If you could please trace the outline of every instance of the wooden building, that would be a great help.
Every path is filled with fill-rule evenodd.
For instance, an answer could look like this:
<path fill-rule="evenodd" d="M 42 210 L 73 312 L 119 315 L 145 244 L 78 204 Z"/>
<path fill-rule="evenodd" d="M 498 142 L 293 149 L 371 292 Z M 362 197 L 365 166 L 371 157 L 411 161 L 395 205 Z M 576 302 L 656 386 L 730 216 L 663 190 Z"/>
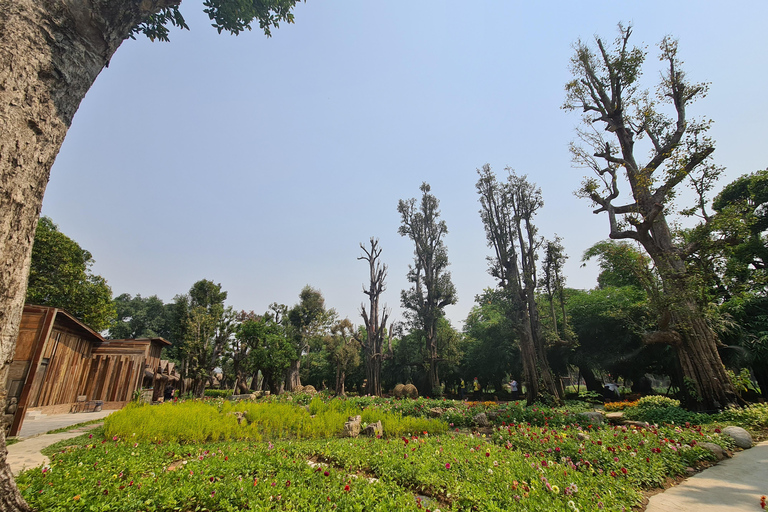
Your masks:
<path fill-rule="evenodd" d="M 12 421 L 9 414 L 5 417 L 10 426 L 9 435 L 17 435 L 27 413 L 59 414 L 76 411 L 84 405 L 114 409 L 122 408 L 145 383 L 146 369 L 153 375 L 151 386 L 155 386 L 155 375 L 160 366 L 160 352 L 169 342 L 161 338 L 130 340 L 107 340 L 63 310 L 51 307 L 27 305 L 24 309 L 13 362 L 10 367 L 6 385 L 8 392 L 8 404 L 15 404 L 15 411 L 8 409 L 5 413 L 13 413 Z"/>

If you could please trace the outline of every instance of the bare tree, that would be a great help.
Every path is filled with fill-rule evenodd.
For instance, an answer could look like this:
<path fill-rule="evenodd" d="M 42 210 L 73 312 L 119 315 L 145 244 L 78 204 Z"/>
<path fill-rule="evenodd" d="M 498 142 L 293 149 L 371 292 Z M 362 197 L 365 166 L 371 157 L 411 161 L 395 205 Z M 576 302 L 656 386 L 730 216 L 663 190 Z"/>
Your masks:
<path fill-rule="evenodd" d="M 556 294 L 559 301 L 560 310 L 562 318 L 562 339 L 568 339 L 568 333 L 566 307 L 566 303 L 564 293 L 565 277 L 562 272 L 564 264 L 568 257 L 565 253 L 562 244 L 562 238 L 556 235 L 554 240 L 549 240 L 544 243 L 544 255 L 542 268 L 543 274 L 540 284 L 544 286 L 548 299 L 550 307 L 550 313 L 555 336 L 560 337 L 558 330 L 558 322 L 556 313 L 555 300 Z"/>
<path fill-rule="evenodd" d="M 596 206 L 594 213 L 607 213 L 611 239 L 630 239 L 639 242 L 654 262 L 662 281 L 663 293 L 660 315 L 660 330 L 647 338 L 648 342 L 663 342 L 675 347 L 689 393 L 689 405 L 707 409 L 716 409 L 734 401 L 736 397 L 717 350 L 718 341 L 696 296 L 697 283 L 686 267 L 685 260 L 690 249 L 676 239 L 667 222 L 666 216 L 676 189 L 687 179 L 699 184 L 718 169 L 709 162 L 715 145 L 707 135 L 710 121 L 697 121 L 687 117 L 687 106 L 707 93 L 707 85 L 689 83 L 680 67 L 677 41 L 666 36 L 659 45 L 661 59 L 665 68 L 655 96 L 641 88 L 638 82 L 646 53 L 643 49 L 628 46 L 632 28 L 619 25 L 619 34 L 613 46 L 606 46 L 600 38 L 596 39 L 596 49 L 580 41 L 575 46 L 575 54 L 571 61 L 574 79 L 566 85 L 567 97 L 564 109 L 583 111 L 585 128 L 577 132 L 582 144 L 571 144 L 574 162 L 594 170 L 596 177 L 585 180 L 579 192 Z M 637 160 L 635 143 L 646 137 L 650 156 L 644 163 Z M 620 204 L 620 180 L 628 185 L 632 198 L 627 204 Z"/>
<path fill-rule="evenodd" d="M 401 291 L 401 300 L 403 307 L 410 311 L 413 324 L 424 332 L 426 348 L 426 361 L 429 373 L 428 378 L 431 393 L 440 386 L 438 367 L 440 360 L 437 341 L 437 322 L 444 314 L 444 308 L 457 302 L 456 290 L 446 269 L 448 265 L 447 251 L 442 239 L 447 233 L 447 227 L 444 221 L 440 220 L 439 202 L 435 196 L 430 193 L 431 187 L 425 181 L 421 186 L 422 198 L 417 207 L 416 199 L 400 200 L 397 208 L 401 216 L 401 225 L 398 231 L 401 236 L 408 236 L 414 243 L 414 265 L 409 267 L 408 279 L 414 286 L 410 289 Z"/>
<path fill-rule="evenodd" d="M 540 190 L 523 176 L 518 176 L 509 169 L 507 182 L 499 182 L 488 164 L 478 171 L 479 179 L 476 185 L 480 198 L 481 208 L 480 213 L 485 227 L 488 245 L 494 249 L 495 255 L 489 258 L 489 273 L 499 280 L 499 285 L 507 297 L 506 313 L 519 339 L 528 403 L 533 403 L 545 392 L 558 402 L 561 398 L 549 365 L 541 331 L 535 295 L 537 282 L 536 275 L 536 252 L 542 242 L 533 223 L 533 217 L 543 204 Z"/>
<path fill-rule="evenodd" d="M 381 396 L 382 392 L 381 383 L 381 371 L 383 360 L 386 356 L 391 356 L 392 350 L 391 341 L 388 348 L 388 354 L 383 354 L 383 346 L 386 333 L 386 324 L 390 312 L 386 307 L 380 308 L 380 301 L 381 295 L 386 289 L 385 281 L 387 274 L 387 265 L 380 262 L 381 251 L 378 240 L 370 237 L 370 249 L 367 249 L 361 242 L 360 246 L 365 254 L 356 259 L 368 261 L 370 278 L 368 289 L 363 288 L 363 293 L 368 296 L 369 302 L 367 312 L 365 304 L 361 304 L 360 312 L 363 318 L 366 331 L 366 335 L 363 345 L 365 351 L 366 361 L 367 394 Z"/>

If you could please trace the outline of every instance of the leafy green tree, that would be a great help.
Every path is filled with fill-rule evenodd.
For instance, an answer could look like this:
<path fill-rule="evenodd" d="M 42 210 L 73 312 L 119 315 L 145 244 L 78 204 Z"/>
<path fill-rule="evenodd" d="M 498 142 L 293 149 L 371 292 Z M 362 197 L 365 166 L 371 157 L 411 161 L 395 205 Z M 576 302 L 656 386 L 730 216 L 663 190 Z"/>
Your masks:
<path fill-rule="evenodd" d="M 126 293 L 118 296 L 113 301 L 116 311 L 116 319 L 109 328 L 109 337 L 113 339 L 130 339 L 150 337 L 162 337 L 173 343 L 170 324 L 172 304 L 165 304 L 155 295 L 144 297 L 140 295 L 132 296 Z"/>
<path fill-rule="evenodd" d="M 272 393 L 278 394 L 282 389 L 284 376 L 296 356 L 295 344 L 286 336 L 286 331 L 281 319 L 268 313 L 261 317 L 247 319 L 239 325 L 236 337 L 241 343 L 250 347 L 244 369 L 248 369 L 255 374 L 257 370 L 261 371 L 264 381 Z"/>
<path fill-rule="evenodd" d="M 683 232 L 684 239 L 692 249 L 688 262 L 692 272 L 696 272 L 702 282 L 702 299 L 721 305 L 717 311 L 707 310 L 717 325 L 726 348 L 720 350 L 728 364 L 737 371 L 741 368 L 750 366 L 764 396 L 768 397 L 768 337 L 766 333 L 766 307 L 768 303 L 768 205 L 768 170 L 761 170 L 740 177 L 723 188 L 712 203 L 713 214 L 708 214 L 704 208 L 700 208 L 703 221 L 694 228 Z"/>
<path fill-rule="evenodd" d="M 181 372 L 183 377 L 192 379 L 192 390 L 196 396 L 202 397 L 206 386 L 212 382 L 214 369 L 221 364 L 221 358 L 230 344 L 236 328 L 236 315 L 232 308 L 224 305 L 227 295 L 226 291 L 221 290 L 221 285 L 204 279 L 195 283 L 187 294 L 178 296 L 174 299 L 176 320 L 180 323 L 176 326 L 180 342 L 176 350 L 181 364 Z"/>
<path fill-rule="evenodd" d="M 562 398 L 549 363 L 536 300 L 537 276 L 537 251 L 543 242 L 532 220 L 544 203 L 540 189 L 527 180 L 527 176 L 517 176 L 509 167 L 507 180 L 502 182 L 498 180 L 488 164 L 478 171 L 479 178 L 476 186 L 480 199 L 481 208 L 480 213 L 485 229 L 488 245 L 493 248 L 494 254 L 489 260 L 489 273 L 498 280 L 500 290 L 504 291 L 506 313 L 519 341 L 528 404 L 548 395 L 558 403 Z"/>
<path fill-rule="evenodd" d="M 180 0 L 115 0 L 107 2 L 12 0 L 0 0 L 0 10 L 3 14 L 0 35 L 0 69 L 14 71 L 3 75 L 3 86 L 0 90 L 0 118 L 4 122 L 0 134 L 0 178 L 0 241 L 0 269 L 0 312 L 0 383 L 4 382 L 14 351 L 25 298 L 32 243 L 51 167 L 83 98 L 122 42 L 137 33 L 143 33 L 152 39 L 167 40 L 169 26 L 187 27 L 178 7 Z M 267 35 L 282 22 L 292 23 L 295 0 L 205 0 L 205 10 L 217 30 L 236 34 L 257 24 Z M 11 511 L 30 510 L 19 494 L 4 458 L 0 458 L 0 509 Z M 0 384 L 0 411 L 5 409 L 6 392 Z M 5 442 L 0 435 L 0 453 Z"/>
<path fill-rule="evenodd" d="M 361 344 L 357 336 L 354 326 L 349 319 L 345 318 L 334 323 L 330 329 L 330 333 L 325 339 L 325 345 L 328 352 L 330 361 L 335 368 L 335 385 L 334 389 L 337 395 L 345 395 L 345 385 L 347 372 L 352 370 L 360 365 L 360 354 Z"/>
<path fill-rule="evenodd" d="M 302 357 L 312 349 L 321 349 L 323 345 L 323 340 L 336 316 L 335 309 L 326 309 L 325 302 L 321 292 L 306 285 L 299 294 L 300 302 L 287 311 L 288 335 L 294 344 L 295 356 L 286 374 L 285 390 L 292 391 L 298 389 L 301 385 L 300 373 Z"/>
<path fill-rule="evenodd" d="M 414 287 L 401 291 L 401 304 L 407 311 L 412 325 L 424 335 L 426 349 L 425 360 L 430 392 L 440 388 L 439 367 L 441 360 L 438 348 L 437 333 L 438 322 L 444 315 L 444 307 L 457 303 L 457 295 L 449 273 L 446 269 L 449 264 L 446 249 L 443 240 L 448 231 L 445 221 L 440 220 L 439 202 L 435 196 L 430 194 L 431 188 L 425 181 L 421 186 L 422 197 L 418 205 L 415 198 L 399 201 L 397 209 L 401 216 L 401 224 L 397 232 L 402 236 L 406 236 L 414 242 L 414 264 L 410 266 L 407 277 Z"/>
<path fill-rule="evenodd" d="M 73 240 L 61 232 L 49 217 L 43 217 L 39 220 L 34 243 L 26 297 L 27 303 L 61 308 L 65 309 L 94 330 L 101 331 L 109 327 L 115 315 L 115 307 L 112 302 L 112 291 L 103 277 L 92 273 L 93 258 L 90 252 L 82 248 Z"/>
<path fill-rule="evenodd" d="M 679 244 L 667 222 L 668 209 L 676 191 L 685 180 L 708 187 L 720 169 L 711 164 L 710 157 L 714 150 L 714 142 L 706 135 L 710 122 L 691 119 L 687 114 L 688 105 L 708 92 L 706 84 L 690 83 L 681 69 L 677 41 L 667 36 L 659 45 L 660 57 L 666 68 L 655 95 L 643 89 L 639 80 L 646 54 L 643 49 L 630 46 L 631 27 L 619 26 L 619 34 L 614 45 L 607 47 L 599 37 L 595 47 L 581 41 L 577 42 L 571 64 L 573 79 L 566 84 L 567 97 L 564 108 L 583 112 L 584 129 L 577 132 L 581 143 L 573 143 L 571 148 L 575 163 L 592 169 L 597 177 L 586 179 L 578 193 L 596 205 L 595 213 L 607 213 L 611 240 L 630 239 L 640 243 L 653 261 L 662 283 L 661 315 L 670 321 L 659 322 L 660 332 L 657 338 L 675 347 L 684 376 L 696 391 L 689 398 L 689 405 L 707 409 L 717 409 L 734 401 L 736 397 L 717 349 L 717 336 L 706 320 L 698 295 L 698 283 L 685 264 L 687 248 Z M 638 160 L 636 142 L 645 136 L 650 144 L 650 157 L 643 162 Z M 618 184 L 628 182 L 631 198 L 629 204 L 617 204 L 623 197 Z M 666 104 L 671 108 L 672 115 L 665 114 Z"/>

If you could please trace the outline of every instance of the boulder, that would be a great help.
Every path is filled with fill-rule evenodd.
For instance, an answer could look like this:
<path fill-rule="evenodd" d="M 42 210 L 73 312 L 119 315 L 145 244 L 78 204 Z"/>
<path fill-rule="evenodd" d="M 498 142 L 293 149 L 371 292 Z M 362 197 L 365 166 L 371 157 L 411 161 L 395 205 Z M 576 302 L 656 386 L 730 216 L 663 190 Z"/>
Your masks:
<path fill-rule="evenodd" d="M 648 426 L 647 422 L 636 421 L 630 420 L 625 420 L 621 424 L 628 426 L 633 426 L 641 428 L 644 428 Z"/>
<path fill-rule="evenodd" d="M 313 395 L 317 394 L 317 391 L 315 387 L 311 385 L 307 385 L 305 386 L 304 386 L 302 391 L 311 395 Z"/>
<path fill-rule="evenodd" d="M 576 434 L 576 438 L 580 441 L 590 440 L 590 436 L 587 434 L 582 432 L 580 432 Z"/>
<path fill-rule="evenodd" d="M 403 389 L 404 395 L 408 397 L 413 399 L 418 398 L 419 394 L 417 388 L 412 384 L 406 384 Z"/>
<path fill-rule="evenodd" d="M 256 400 L 258 396 L 257 394 L 253 393 L 251 394 L 238 394 L 236 395 L 234 394 L 229 397 L 229 400 L 233 401 L 248 400 Z"/>
<path fill-rule="evenodd" d="M 397 384 L 394 388 L 392 392 L 396 399 L 397 398 L 402 398 L 404 395 L 404 390 L 405 386 L 402 384 Z"/>
<path fill-rule="evenodd" d="M 434 417 L 436 418 L 442 416 L 444 412 L 444 410 L 440 408 L 436 407 L 435 408 L 431 408 L 428 410 L 428 414 L 430 417 Z"/>
<path fill-rule="evenodd" d="M 379 437 L 383 436 L 383 426 L 380 420 L 376 422 L 368 425 L 362 430 L 362 435 L 372 437 Z"/>
<path fill-rule="evenodd" d="M 490 425 L 487 417 L 485 413 L 479 413 L 473 417 L 473 421 L 477 426 L 482 427 L 487 427 Z"/>
<path fill-rule="evenodd" d="M 344 423 L 343 437 L 349 437 L 354 438 L 359 436 L 361 428 L 361 415 L 355 416 L 350 416 L 345 424 Z"/>
<path fill-rule="evenodd" d="M 602 413 L 595 411 L 590 412 L 583 412 L 578 414 L 578 416 L 583 418 L 590 422 L 591 424 L 596 425 L 601 425 L 605 422 L 605 417 Z M 609 413 L 609 419 L 611 416 L 611 414 L 621 414 L 619 413 Z"/>
<path fill-rule="evenodd" d="M 712 443 L 705 442 L 703 443 L 697 443 L 697 446 L 708 450 L 712 452 L 716 457 L 718 461 L 721 461 L 727 457 L 727 453 L 723 449 L 723 448 L 716 444 Z"/>
<path fill-rule="evenodd" d="M 245 423 L 247 426 L 247 421 L 245 417 L 245 413 L 243 412 L 234 411 L 227 414 L 227 415 L 231 415 L 236 417 L 239 426 Z"/>
<path fill-rule="evenodd" d="M 723 429 L 722 433 L 730 437 L 738 447 L 745 449 L 751 448 L 753 443 L 752 438 L 748 431 L 740 427 L 730 426 Z"/>

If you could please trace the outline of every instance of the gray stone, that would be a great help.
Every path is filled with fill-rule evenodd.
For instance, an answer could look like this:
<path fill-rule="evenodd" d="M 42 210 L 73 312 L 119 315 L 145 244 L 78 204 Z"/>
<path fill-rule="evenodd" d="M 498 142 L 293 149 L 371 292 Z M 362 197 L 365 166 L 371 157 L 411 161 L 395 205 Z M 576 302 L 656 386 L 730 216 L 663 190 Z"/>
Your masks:
<path fill-rule="evenodd" d="M 740 427 L 733 426 L 729 426 L 724 429 L 722 433 L 730 437 L 738 447 L 745 449 L 751 448 L 753 443 L 752 438 L 748 431 Z"/>
<path fill-rule="evenodd" d="M 576 434 L 576 438 L 580 441 L 590 440 L 590 436 L 587 434 L 582 432 L 580 432 Z"/>
<path fill-rule="evenodd" d="M 639 427 L 643 428 L 648 426 L 647 422 L 636 421 L 628 420 L 624 420 L 622 424 L 628 426 L 632 426 Z"/>
<path fill-rule="evenodd" d="M 355 416 L 350 416 L 344 426 L 343 437 L 349 437 L 354 438 L 359 436 L 361 428 L 361 415 Z"/>
<path fill-rule="evenodd" d="M 590 412 L 582 412 L 577 415 L 584 418 L 589 421 L 594 425 L 601 425 L 605 422 L 605 417 L 602 413 L 595 411 Z"/>
<path fill-rule="evenodd" d="M 430 408 L 428 412 L 428 413 L 430 417 L 434 417 L 436 418 L 441 416 L 444 412 L 444 410 L 440 408 L 436 407 L 434 408 Z"/>
<path fill-rule="evenodd" d="M 380 420 L 376 422 L 368 425 L 362 430 L 362 435 L 372 437 L 379 437 L 383 436 L 383 426 Z"/>
<path fill-rule="evenodd" d="M 716 457 L 718 461 L 722 461 L 727 457 L 727 453 L 723 449 L 723 448 L 716 444 L 712 443 L 704 442 L 706 443 L 697 443 L 697 446 L 708 450 L 713 453 Z"/>
<path fill-rule="evenodd" d="M 485 413 L 479 413 L 473 417 L 473 420 L 476 425 L 480 427 L 487 427 L 490 425 L 487 417 Z"/>
<path fill-rule="evenodd" d="M 256 394 L 238 394 L 236 395 L 234 394 L 229 397 L 229 400 L 233 401 L 248 400 L 254 400 L 258 397 L 257 396 Z"/>

